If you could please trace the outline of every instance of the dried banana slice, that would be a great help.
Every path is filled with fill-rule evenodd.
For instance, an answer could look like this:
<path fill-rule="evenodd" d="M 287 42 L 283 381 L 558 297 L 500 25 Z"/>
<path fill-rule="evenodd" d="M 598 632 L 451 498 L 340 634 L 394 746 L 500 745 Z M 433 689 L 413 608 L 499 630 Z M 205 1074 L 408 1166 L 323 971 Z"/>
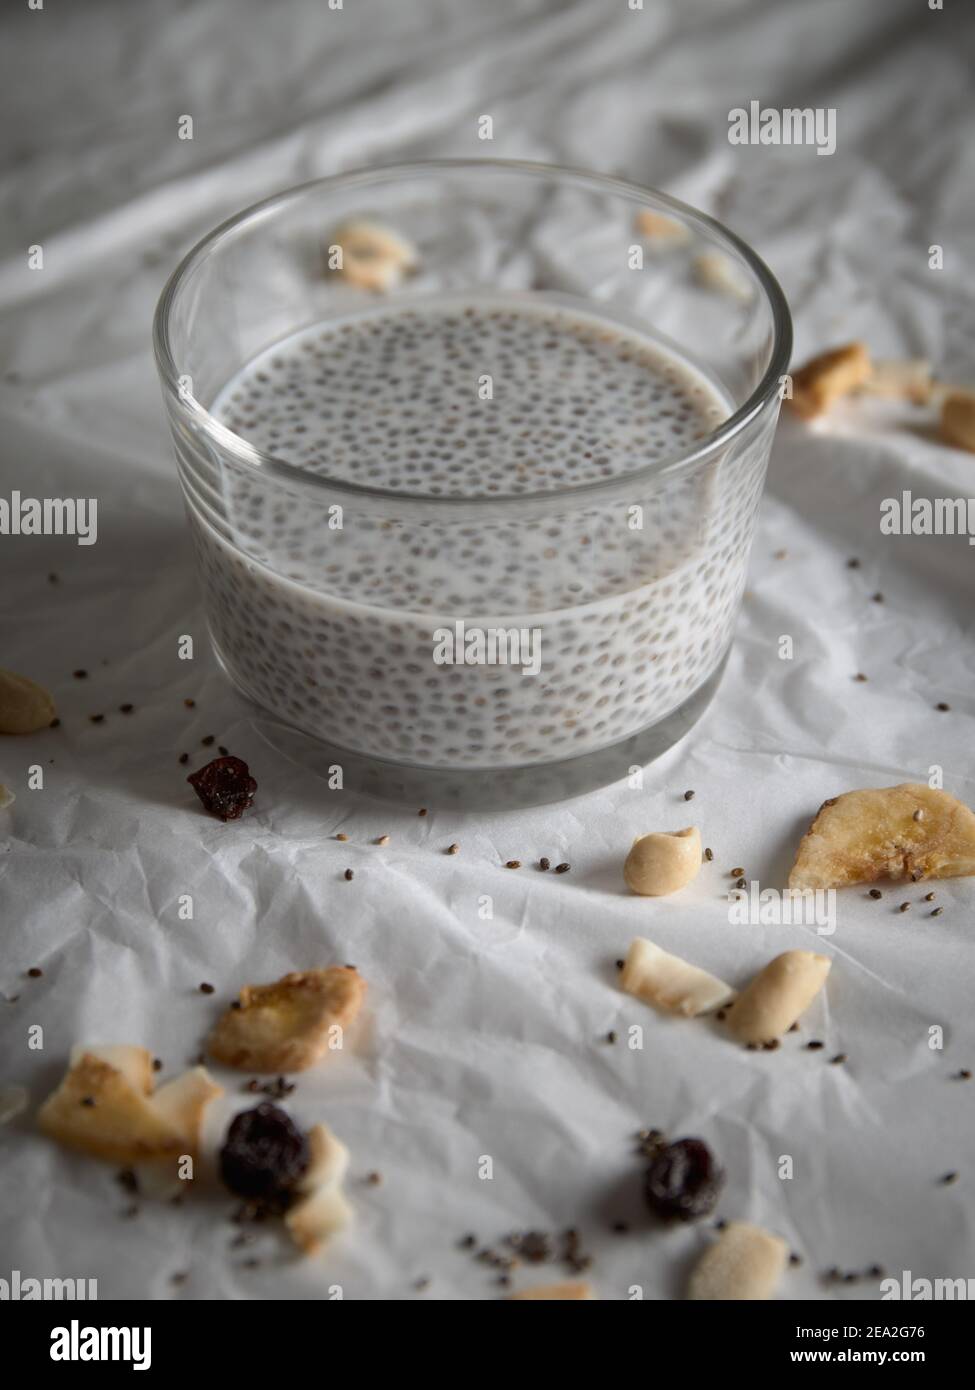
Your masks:
<path fill-rule="evenodd" d="M 793 950 L 781 954 L 768 963 L 737 998 L 729 1020 L 729 1030 L 742 1043 L 764 1043 L 782 1037 L 799 1018 L 822 988 L 831 967 L 831 960 L 826 956 L 803 950 Z"/>
<path fill-rule="evenodd" d="M 631 944 L 620 979 L 623 990 L 667 1011 L 690 1017 L 721 1007 L 734 997 L 735 991 L 720 979 L 676 956 L 666 952 L 647 939 L 636 937 Z"/>
<path fill-rule="evenodd" d="M 349 1165 L 349 1151 L 324 1124 L 317 1124 L 308 1133 L 310 1156 L 309 1164 L 296 1187 L 297 1197 L 285 1214 L 285 1222 L 292 1237 L 305 1253 L 314 1253 L 326 1240 L 352 1222 L 352 1211 L 341 1189 Z"/>
<path fill-rule="evenodd" d="M 881 878 L 902 879 L 940 878 L 975 874 L 975 813 L 946 791 L 909 783 L 893 787 L 849 792 L 825 802 L 799 846 L 796 861 L 789 878 L 789 889 L 804 891 L 873 882 Z"/>
<path fill-rule="evenodd" d="M 785 1241 L 756 1226 L 742 1222 L 730 1222 L 722 1231 L 719 1239 L 704 1252 L 691 1274 L 687 1298 L 692 1301 L 730 1301 L 767 1300 L 772 1297 L 786 1265 L 789 1250 Z"/>
<path fill-rule="evenodd" d="M 591 1285 L 583 1281 L 567 1281 L 548 1285 L 539 1285 L 508 1296 L 507 1301 L 549 1301 L 594 1300 L 595 1296 Z"/>
<path fill-rule="evenodd" d="M 319 1060 L 328 1049 L 332 1028 L 348 1028 L 359 1011 L 366 987 L 365 982 L 354 968 L 345 966 L 291 973 L 272 984 L 242 987 L 239 996 L 239 1007 L 232 1007 L 223 1014 L 207 1043 L 210 1055 L 225 1065 L 250 1072 L 282 1074 L 304 1070 Z"/>

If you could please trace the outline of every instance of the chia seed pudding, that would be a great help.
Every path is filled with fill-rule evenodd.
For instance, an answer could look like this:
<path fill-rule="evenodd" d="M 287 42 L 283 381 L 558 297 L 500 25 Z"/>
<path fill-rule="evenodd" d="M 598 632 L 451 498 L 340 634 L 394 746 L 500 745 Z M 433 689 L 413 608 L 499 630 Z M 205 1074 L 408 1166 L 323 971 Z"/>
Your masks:
<path fill-rule="evenodd" d="M 680 356 L 632 327 L 537 295 L 396 300 L 304 330 L 256 357 L 216 394 L 210 413 L 254 447 L 323 480 L 315 500 L 260 468 L 222 468 L 187 489 L 190 516 L 217 653 L 242 689 L 289 724 L 351 751 L 417 767 L 467 769 L 540 765 L 604 749 L 668 717 L 714 676 L 730 644 L 765 467 L 770 426 L 712 461 L 626 479 L 649 465 L 690 451 L 734 411 L 720 387 Z M 513 664 L 435 664 L 434 631 L 462 620 L 470 628 L 533 628 L 540 636 L 541 668 L 536 676 Z"/>

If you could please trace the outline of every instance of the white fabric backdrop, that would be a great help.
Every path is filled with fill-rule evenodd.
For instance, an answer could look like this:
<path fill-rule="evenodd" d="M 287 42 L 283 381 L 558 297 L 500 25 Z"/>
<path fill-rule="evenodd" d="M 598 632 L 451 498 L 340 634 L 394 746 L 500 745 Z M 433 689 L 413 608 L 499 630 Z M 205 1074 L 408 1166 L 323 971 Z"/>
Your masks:
<path fill-rule="evenodd" d="M 796 315 L 797 355 L 861 336 L 878 356 L 928 355 L 949 378 L 974 381 L 975 119 L 963 21 L 912 2 L 686 0 L 629 11 L 624 0 L 348 1 L 338 14 L 316 3 L 143 3 L 4 10 L 1 87 L 14 147 L 1 177 L 0 492 L 99 497 L 99 543 L 86 549 L 59 538 L 1 539 L 2 665 L 34 676 L 55 691 L 64 725 L 56 733 L 0 743 L 0 777 L 19 797 L 0 817 L 2 960 L 2 1079 L 30 1087 L 32 1113 L 0 1131 L 0 1275 L 97 1277 L 102 1297 L 320 1298 L 336 1283 L 352 1298 L 495 1297 L 492 1272 L 454 1247 L 468 1229 L 487 1243 L 516 1228 L 580 1228 L 600 1297 L 675 1298 L 706 1237 L 698 1227 L 659 1233 L 642 1214 L 630 1133 L 645 1124 L 707 1138 L 729 1173 L 719 1212 L 780 1230 L 805 1260 L 784 1282 L 781 1297 L 876 1297 L 875 1281 L 833 1289 L 816 1278 L 827 1265 L 946 1277 L 975 1276 L 972 1152 L 975 1087 L 948 1078 L 975 1063 L 971 881 L 939 886 L 940 919 L 842 894 L 828 992 L 778 1054 L 741 1052 L 711 1024 L 667 1021 L 618 993 L 613 962 L 638 931 L 739 983 L 779 948 L 822 943 L 803 928 L 730 927 L 724 897 L 730 866 L 781 886 L 799 833 L 825 796 L 920 777 L 941 763 L 949 789 L 975 803 L 971 556 L 964 538 L 881 538 L 879 500 L 895 494 L 968 495 L 974 459 L 938 445 L 923 411 L 886 405 L 849 407 L 815 431 L 781 423 L 736 646 L 720 695 L 700 727 L 648 773 L 642 793 L 617 786 L 564 805 L 508 815 L 427 816 L 327 794 L 312 774 L 270 752 L 259 716 L 230 691 L 210 656 L 148 343 L 153 302 L 177 257 L 211 224 L 270 191 L 340 169 L 431 155 L 512 156 L 581 164 L 656 184 L 716 214 L 754 243 L 780 277 Z M 324 1117 L 351 1148 L 357 1227 L 323 1257 L 300 1262 L 271 1237 L 237 1252 L 220 1194 L 201 1192 L 180 1209 L 148 1204 L 130 1221 L 110 1168 L 59 1152 L 35 1134 L 32 1116 L 77 1040 L 144 1042 L 175 1072 L 193 1057 L 216 1007 L 242 984 L 332 960 L 355 962 L 371 982 L 367 1017 L 347 1054 L 303 1078 L 290 1104 L 306 1124 Z M 640 902 L 621 891 L 620 860 L 634 833 L 697 821 L 716 859 L 678 899 Z M 175 758 L 209 732 L 249 761 L 261 785 L 255 810 L 229 827 L 202 816 Z M 726 139 L 728 110 L 749 102 L 837 107 L 838 152 L 732 148 Z M 560 878 L 498 865 L 543 854 L 573 863 Z M 243 1098 L 233 1077 L 211 1116 L 211 1139 Z M 598 1040 L 635 1022 L 646 1030 L 643 1052 Z M 176 660 L 176 636 L 197 635 L 193 666 Z M 476 140 L 476 116 L 494 115 L 493 145 Z M 28 764 L 44 765 L 45 790 L 26 790 Z M 194 141 L 175 139 L 179 115 L 194 115 Z M 194 894 L 195 920 L 178 920 L 177 896 Z M 31 244 L 44 245 L 44 272 L 26 270 Z M 27 1050 L 27 1027 L 44 1026 L 44 1051 Z M 928 270 L 930 244 L 945 246 L 945 270 Z M 776 658 L 782 633 L 795 638 L 795 660 Z M 476 915 L 482 893 L 494 895 L 494 921 Z M 494 1158 L 494 1180 L 477 1179 L 478 1156 Z M 930 1026 L 944 1027 L 944 1052 L 927 1047 Z M 781 1154 L 793 1155 L 794 1179 L 776 1176 Z"/>

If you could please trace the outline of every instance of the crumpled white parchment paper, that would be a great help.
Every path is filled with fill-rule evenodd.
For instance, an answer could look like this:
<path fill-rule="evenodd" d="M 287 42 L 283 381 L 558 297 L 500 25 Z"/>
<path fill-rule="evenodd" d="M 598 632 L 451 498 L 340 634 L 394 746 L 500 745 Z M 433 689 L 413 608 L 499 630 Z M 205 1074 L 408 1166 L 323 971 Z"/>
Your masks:
<path fill-rule="evenodd" d="M 938 444 L 924 410 L 881 403 L 849 405 L 816 429 L 781 423 L 735 650 L 716 704 L 686 741 L 648 771 L 641 791 L 618 785 L 566 804 L 511 814 L 443 816 L 339 797 L 267 743 L 267 723 L 232 692 L 210 655 L 148 342 L 153 302 L 178 255 L 213 223 L 270 191 L 340 169 L 429 155 L 510 156 L 576 163 L 658 185 L 718 215 L 759 248 L 782 281 L 796 316 L 797 356 L 858 336 L 879 356 L 929 356 L 950 379 L 975 380 L 972 280 L 975 124 L 960 18 L 905 3 L 652 3 L 459 3 L 348 0 L 340 13 L 308 0 L 282 5 L 97 5 L 4 13 L 4 102 L 16 113 L 17 147 L 0 183 L 6 213 L 0 265 L 0 464 L 5 494 L 99 497 L 99 543 L 84 549 L 69 538 L 0 539 L 1 665 L 30 674 L 56 692 L 62 728 L 0 745 L 0 777 L 18 796 L 0 816 L 1 987 L 2 1080 L 29 1086 L 32 1110 L 0 1131 L 0 1274 L 97 1278 L 101 1297 L 316 1298 L 492 1298 L 494 1273 L 455 1246 L 468 1230 L 488 1244 L 514 1229 L 579 1227 L 601 1298 L 676 1298 L 706 1235 L 697 1227 L 660 1232 L 643 1215 L 630 1135 L 643 1124 L 706 1138 L 728 1172 L 719 1213 L 777 1229 L 804 1258 L 783 1282 L 781 1297 L 876 1297 L 876 1282 L 829 1288 L 816 1278 L 827 1265 L 949 1278 L 975 1275 L 971 1160 L 975 1087 L 948 1078 L 974 1063 L 972 881 L 938 884 L 939 919 L 893 909 L 916 890 L 841 894 L 837 933 L 823 941 L 808 927 L 732 927 L 724 900 L 731 866 L 782 887 L 798 837 L 823 798 L 849 788 L 923 778 L 941 764 L 948 789 L 975 803 L 971 549 L 964 538 L 882 538 L 879 502 L 895 495 L 968 496 L 975 460 Z M 179 1208 L 147 1202 L 133 1219 L 110 1167 L 59 1151 L 35 1133 L 32 1112 L 59 1079 L 74 1041 L 134 1041 L 152 1048 L 172 1076 L 194 1058 L 218 1007 L 244 983 L 331 961 L 356 963 L 371 984 L 366 1014 L 344 1054 L 301 1078 L 289 1105 L 305 1124 L 324 1118 L 351 1149 L 356 1227 L 319 1258 L 300 1260 L 272 1235 L 233 1250 L 228 1201 L 203 1190 Z M 818 946 L 835 958 L 827 991 L 775 1055 L 737 1050 L 713 1023 L 666 1020 L 618 992 L 614 962 L 638 932 L 739 984 L 780 948 Z M 635 833 L 692 821 L 715 856 L 676 899 L 639 901 L 623 892 L 620 860 Z M 838 152 L 730 147 L 727 111 L 750 101 L 837 108 Z M 249 762 L 261 786 L 253 812 L 227 827 L 203 815 L 176 759 L 210 733 Z M 217 1073 L 228 1089 L 209 1117 L 211 1142 L 245 1098 L 239 1077 Z M 559 878 L 526 867 L 542 853 L 573 868 Z M 543 1267 L 515 1273 L 516 1288 L 558 1275 Z M 26 269 L 26 246 L 44 244 L 44 272 Z M 494 143 L 477 141 L 476 117 L 494 115 Z M 195 636 L 196 660 L 177 660 L 177 637 Z M 175 139 L 180 114 L 194 114 L 194 141 Z M 930 244 L 945 246 L 945 270 L 928 270 Z M 29 765 L 43 766 L 44 790 L 27 790 Z M 27 1049 L 31 1024 L 44 1026 L 44 1051 Z M 794 660 L 777 657 L 782 634 L 795 640 Z M 626 1046 L 632 1024 L 643 1026 L 643 1050 Z M 189 893 L 195 916 L 180 920 L 178 896 Z"/>

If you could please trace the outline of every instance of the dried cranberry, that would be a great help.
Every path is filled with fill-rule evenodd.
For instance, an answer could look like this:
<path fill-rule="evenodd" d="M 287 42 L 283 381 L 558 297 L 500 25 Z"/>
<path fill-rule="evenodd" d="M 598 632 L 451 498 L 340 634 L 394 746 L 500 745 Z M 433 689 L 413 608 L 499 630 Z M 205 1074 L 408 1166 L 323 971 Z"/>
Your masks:
<path fill-rule="evenodd" d="M 648 1204 L 659 1216 L 687 1221 L 707 1215 L 714 1207 L 725 1176 L 708 1148 L 700 1139 L 684 1138 L 660 1148 L 647 1170 L 645 1181 L 645 1194 Z"/>
<path fill-rule="evenodd" d="M 232 1122 L 220 1154 L 220 1169 L 223 1182 L 235 1194 L 247 1200 L 280 1207 L 286 1205 L 291 1189 L 307 1168 L 310 1155 L 307 1138 L 284 1111 L 265 1101 L 253 1109 L 239 1113 Z"/>
<path fill-rule="evenodd" d="M 187 778 L 206 809 L 225 821 L 240 817 L 244 810 L 252 805 L 257 786 L 255 779 L 250 776 L 248 765 L 242 760 L 233 756 L 225 756 L 213 760 Z"/>

